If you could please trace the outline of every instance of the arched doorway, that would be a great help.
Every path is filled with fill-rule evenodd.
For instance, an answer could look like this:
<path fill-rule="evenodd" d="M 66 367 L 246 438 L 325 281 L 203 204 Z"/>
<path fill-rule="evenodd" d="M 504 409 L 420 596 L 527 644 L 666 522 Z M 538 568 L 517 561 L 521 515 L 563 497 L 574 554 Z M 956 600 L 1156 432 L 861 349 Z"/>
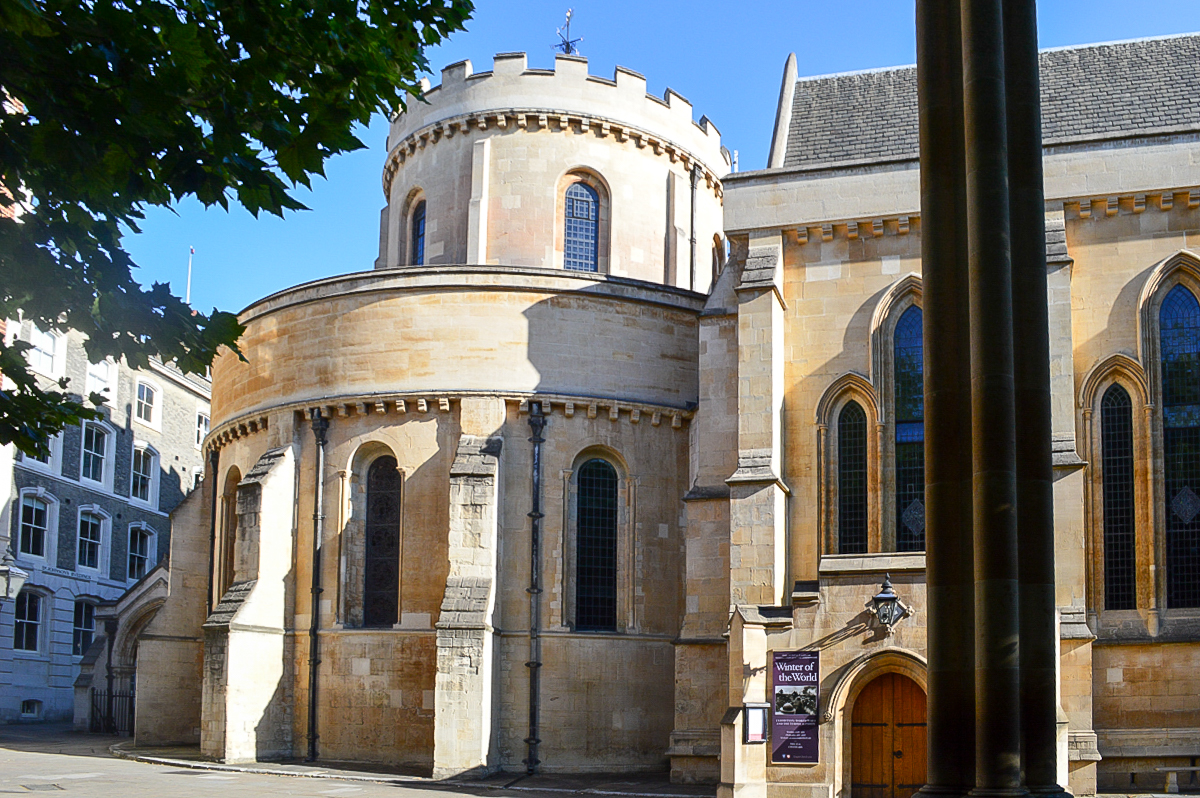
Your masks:
<path fill-rule="evenodd" d="M 915 681 L 899 673 L 884 673 L 866 685 L 855 700 L 851 719 L 851 798 L 907 798 L 925 784 L 927 743 L 926 720 L 926 694 Z"/>

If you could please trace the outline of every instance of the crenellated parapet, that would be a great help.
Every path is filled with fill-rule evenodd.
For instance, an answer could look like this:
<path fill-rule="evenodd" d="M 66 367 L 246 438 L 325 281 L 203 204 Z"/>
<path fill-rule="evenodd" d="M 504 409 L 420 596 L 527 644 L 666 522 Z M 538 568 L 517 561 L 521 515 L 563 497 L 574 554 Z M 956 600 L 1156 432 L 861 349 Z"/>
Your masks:
<path fill-rule="evenodd" d="M 669 88 L 661 99 L 646 93 L 646 78 L 635 72 L 618 66 L 612 79 L 588 75 L 586 58 L 558 55 L 554 70 L 528 69 L 525 53 L 497 54 L 492 71 L 475 73 L 469 60 L 444 68 L 441 85 L 428 89 L 423 96 L 426 102 L 415 102 L 393 119 L 388 141 L 389 153 L 383 173 L 384 194 L 390 193 L 393 176 L 414 154 L 441 141 L 479 131 L 503 131 L 511 129 L 589 135 L 652 152 L 690 170 L 696 166 L 707 188 L 721 196 L 720 178 L 730 170 L 729 156 L 722 150 L 719 131 L 706 116 L 694 121 L 692 104 Z"/>

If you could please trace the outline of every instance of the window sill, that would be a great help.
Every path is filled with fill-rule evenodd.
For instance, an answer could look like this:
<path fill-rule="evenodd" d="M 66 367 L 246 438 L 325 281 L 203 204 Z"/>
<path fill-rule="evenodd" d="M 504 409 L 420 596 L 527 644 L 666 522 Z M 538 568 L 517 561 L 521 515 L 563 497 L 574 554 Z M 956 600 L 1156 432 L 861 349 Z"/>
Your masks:
<path fill-rule="evenodd" d="M 892 573 L 924 571 L 926 566 L 925 552 L 907 553 L 886 552 L 882 553 L 843 555 L 825 555 L 820 559 L 819 574 L 883 573 Z"/>

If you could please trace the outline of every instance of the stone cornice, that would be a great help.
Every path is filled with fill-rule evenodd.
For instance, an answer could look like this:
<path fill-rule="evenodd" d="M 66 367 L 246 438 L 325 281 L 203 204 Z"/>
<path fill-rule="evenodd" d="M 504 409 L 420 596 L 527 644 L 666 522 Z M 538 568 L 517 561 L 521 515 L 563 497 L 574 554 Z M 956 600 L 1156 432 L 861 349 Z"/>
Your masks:
<path fill-rule="evenodd" d="M 241 311 L 238 319 L 244 323 L 287 307 L 352 295 L 394 291 L 455 288 L 479 291 L 501 291 L 551 293 L 568 292 L 573 295 L 634 302 L 673 308 L 699 314 L 706 301 L 705 295 L 680 288 L 612 275 L 533 267 L 464 264 L 389 268 L 333 276 L 295 286 L 262 298 Z"/>
<path fill-rule="evenodd" d="M 610 421 L 657 427 L 665 425 L 675 430 L 682 430 L 695 414 L 695 408 L 672 406 L 635 400 L 555 394 L 540 394 L 535 395 L 500 392 L 466 391 L 427 391 L 419 392 L 348 395 L 297 400 L 254 410 L 218 424 L 204 440 L 205 453 L 221 449 L 235 441 L 266 432 L 269 427 L 269 416 L 284 413 L 299 413 L 307 416 L 311 409 L 318 408 L 323 417 L 336 419 L 373 416 L 404 416 L 411 414 L 447 413 L 464 397 L 486 396 L 517 404 L 519 413 L 528 413 L 530 401 L 541 402 L 544 415 L 560 414 L 569 419 L 578 414 L 592 419 L 604 416 Z"/>
<path fill-rule="evenodd" d="M 720 200 L 723 196 L 722 179 L 691 151 L 666 138 L 629 124 L 601 116 L 551 109 L 527 108 L 502 108 L 469 113 L 434 122 L 411 133 L 391 147 L 384 165 L 382 184 L 385 197 L 390 197 L 393 179 L 398 171 L 416 152 L 445 139 L 489 129 L 506 130 L 511 126 L 515 129 L 532 131 L 541 130 L 555 132 L 585 134 L 592 133 L 600 138 L 612 137 L 618 142 L 631 144 L 639 149 L 649 148 L 656 156 L 668 158 L 671 163 L 680 162 L 686 171 L 698 165 L 706 186 Z"/>

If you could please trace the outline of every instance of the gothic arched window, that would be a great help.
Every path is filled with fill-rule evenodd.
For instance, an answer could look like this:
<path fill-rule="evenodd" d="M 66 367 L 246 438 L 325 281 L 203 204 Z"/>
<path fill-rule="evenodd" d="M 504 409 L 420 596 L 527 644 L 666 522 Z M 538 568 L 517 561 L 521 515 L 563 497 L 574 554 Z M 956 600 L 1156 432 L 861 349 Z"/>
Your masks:
<path fill-rule="evenodd" d="M 1105 393 L 1101 402 L 1101 427 L 1104 557 L 1104 608 L 1108 610 L 1136 609 L 1134 467 L 1132 404 L 1128 392 L 1119 385 L 1113 385 Z"/>
<path fill-rule="evenodd" d="M 1164 298 L 1160 313 L 1160 339 L 1163 410 L 1163 438 L 1166 534 L 1167 607 L 1200 607 L 1200 305 L 1193 294 L 1183 286 L 1177 284 Z"/>
<path fill-rule="evenodd" d="M 865 412 L 857 402 L 850 401 L 841 410 L 837 421 L 838 475 L 838 553 L 845 554 L 867 553 L 868 547 L 867 434 L 867 421 Z"/>
<path fill-rule="evenodd" d="M 600 205 L 598 193 L 584 182 L 574 182 L 565 191 L 564 234 L 564 269 L 588 272 L 598 272 L 598 253 Z"/>
<path fill-rule="evenodd" d="M 414 206 L 411 217 L 410 254 L 409 265 L 423 265 L 424 261 L 425 234 L 426 228 L 426 204 L 424 200 L 420 200 Z"/>
<path fill-rule="evenodd" d="M 923 551 L 925 546 L 923 398 L 923 369 L 922 310 L 914 305 L 904 312 L 896 324 L 894 335 L 895 471 L 896 551 Z"/>
<path fill-rule="evenodd" d="M 398 621 L 399 599 L 399 568 L 402 479 L 394 457 L 386 455 L 373 460 L 367 472 L 363 598 L 363 625 L 367 627 L 391 627 Z"/>
<path fill-rule="evenodd" d="M 615 468 L 603 459 L 590 459 L 578 470 L 577 497 L 575 610 L 575 629 L 588 631 L 615 631 L 617 612 L 617 552 L 618 480 Z"/>

